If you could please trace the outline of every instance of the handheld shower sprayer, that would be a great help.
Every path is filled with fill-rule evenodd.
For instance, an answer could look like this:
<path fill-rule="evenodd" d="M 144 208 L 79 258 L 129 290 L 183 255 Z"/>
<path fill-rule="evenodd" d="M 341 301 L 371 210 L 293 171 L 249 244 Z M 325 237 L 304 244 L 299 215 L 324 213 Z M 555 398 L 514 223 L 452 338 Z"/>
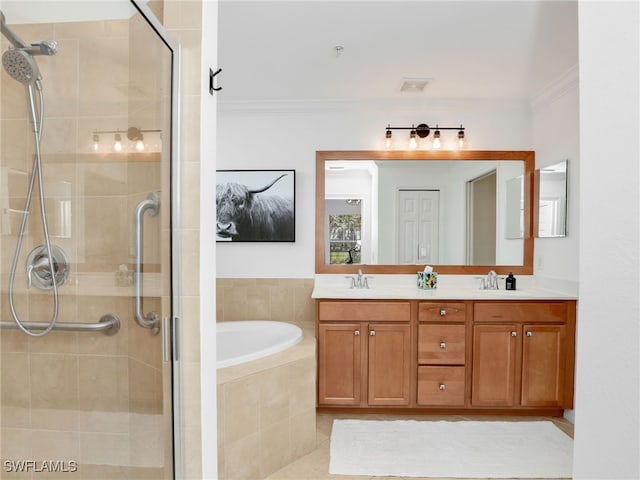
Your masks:
<path fill-rule="evenodd" d="M 58 286 L 64 283 L 66 275 L 59 275 L 60 271 L 68 271 L 68 262 L 60 260 L 54 253 L 62 249 L 50 242 L 45 204 L 44 179 L 40 147 L 42 138 L 44 111 L 44 100 L 42 84 L 42 77 L 34 57 L 36 55 L 56 55 L 58 44 L 54 41 L 43 41 L 27 44 L 7 25 L 5 15 L 0 10 L 0 31 L 12 45 L 2 55 L 2 65 L 11 77 L 25 86 L 29 116 L 34 136 L 35 152 L 32 170 L 30 176 L 24 207 L 9 277 L 8 294 L 11 314 L 18 327 L 27 335 L 35 337 L 47 335 L 54 327 L 58 317 L 59 305 Z M 40 213 L 44 244 L 36 248 L 27 259 L 27 273 L 29 282 L 34 274 L 50 278 L 52 283 L 38 288 L 51 288 L 53 292 L 53 309 L 50 322 L 42 331 L 36 332 L 30 330 L 22 323 L 17 312 L 14 299 L 14 290 L 17 268 L 31 205 L 32 196 L 36 180 L 38 185 Z"/>

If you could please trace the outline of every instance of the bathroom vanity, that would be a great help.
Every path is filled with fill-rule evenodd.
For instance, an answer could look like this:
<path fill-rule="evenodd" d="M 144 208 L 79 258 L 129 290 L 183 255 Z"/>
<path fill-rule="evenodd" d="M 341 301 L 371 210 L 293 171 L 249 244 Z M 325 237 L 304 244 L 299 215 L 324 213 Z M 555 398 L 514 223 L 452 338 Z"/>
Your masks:
<path fill-rule="evenodd" d="M 563 410 L 573 408 L 576 296 L 538 288 L 533 284 L 534 228 L 535 211 L 534 183 L 535 151 L 394 151 L 316 151 L 316 234 L 315 267 L 316 334 L 318 345 L 317 398 L 319 410 L 342 409 L 377 411 L 396 410 L 453 413 L 486 413 L 562 415 Z M 501 276 L 499 284 L 505 287 L 505 274 L 518 275 L 518 290 L 480 290 L 478 280 L 489 272 Z M 440 274 L 437 289 L 421 290 L 416 287 L 416 271 L 429 264 Z M 482 179 L 490 179 L 490 195 L 480 197 Z M 486 206 L 486 218 L 475 217 Z M 351 276 L 358 272 L 358 282 Z"/>
<path fill-rule="evenodd" d="M 322 410 L 341 408 L 368 410 L 404 409 L 450 413 L 493 413 L 561 415 L 564 409 L 573 408 L 575 316 L 576 299 L 553 292 L 531 289 L 514 293 L 503 291 L 489 292 L 470 289 L 456 289 L 428 292 L 408 286 L 403 288 L 379 288 L 372 292 L 357 289 L 316 287 L 313 295 L 316 300 L 316 330 L 318 345 L 318 407 Z"/>

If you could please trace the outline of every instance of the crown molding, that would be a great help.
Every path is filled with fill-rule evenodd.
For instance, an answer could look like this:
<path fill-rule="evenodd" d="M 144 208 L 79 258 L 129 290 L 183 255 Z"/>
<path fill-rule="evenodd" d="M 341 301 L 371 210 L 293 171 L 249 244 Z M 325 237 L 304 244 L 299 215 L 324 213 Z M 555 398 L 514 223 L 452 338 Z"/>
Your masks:
<path fill-rule="evenodd" d="M 549 84 L 536 94 L 529 98 L 530 107 L 534 110 L 541 108 L 554 102 L 571 91 L 578 88 L 579 74 L 579 66 L 576 64 L 556 80 Z"/>

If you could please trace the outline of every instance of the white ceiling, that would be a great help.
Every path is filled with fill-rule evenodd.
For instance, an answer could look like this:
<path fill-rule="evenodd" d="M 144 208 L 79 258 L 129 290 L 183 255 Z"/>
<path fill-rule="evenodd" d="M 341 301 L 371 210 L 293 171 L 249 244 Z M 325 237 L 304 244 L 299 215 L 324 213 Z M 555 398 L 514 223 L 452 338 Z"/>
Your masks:
<path fill-rule="evenodd" d="M 578 62 L 576 1 L 458 1 L 454 0 L 442 1 L 268 1 L 222 0 L 219 5 L 219 64 L 223 69 L 219 101 L 306 101 L 327 99 L 352 100 L 403 98 L 409 96 L 429 98 L 455 97 L 460 98 L 530 98 L 564 75 Z M 403 77 L 432 77 L 423 93 L 400 93 L 399 88 Z M 335 48 L 338 44 L 345 49 L 337 56 Z"/>

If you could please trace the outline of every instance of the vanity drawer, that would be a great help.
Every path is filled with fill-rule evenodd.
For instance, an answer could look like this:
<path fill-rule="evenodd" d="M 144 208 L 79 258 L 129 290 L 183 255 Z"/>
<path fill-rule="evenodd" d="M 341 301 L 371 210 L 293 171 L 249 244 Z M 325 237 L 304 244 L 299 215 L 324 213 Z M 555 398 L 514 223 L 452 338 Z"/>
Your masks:
<path fill-rule="evenodd" d="M 433 324 L 420 324 L 418 327 L 418 364 L 425 364 L 450 365 L 465 365 L 465 335 L 466 329 L 465 325 Z"/>
<path fill-rule="evenodd" d="M 418 378 L 417 401 L 418 405 L 457 406 L 465 406 L 465 367 L 461 366 L 450 367 L 438 366 L 422 366 L 418 368 Z"/>
<path fill-rule="evenodd" d="M 410 303 L 406 301 L 396 302 L 387 301 L 383 302 L 339 301 L 320 301 L 318 307 L 318 321 L 391 321 L 406 322 L 410 321 Z"/>
<path fill-rule="evenodd" d="M 452 302 L 420 302 L 418 309 L 418 317 L 420 322 L 437 322 L 442 323 L 443 321 L 452 322 L 465 322 L 466 312 L 466 306 L 464 303 Z"/>
<path fill-rule="evenodd" d="M 567 302 L 550 302 L 546 301 L 534 302 L 516 302 L 509 301 L 505 302 L 476 302 L 474 305 L 474 322 L 531 322 L 538 323 L 542 322 L 557 323 L 563 323 L 567 320 L 568 307 Z"/>

